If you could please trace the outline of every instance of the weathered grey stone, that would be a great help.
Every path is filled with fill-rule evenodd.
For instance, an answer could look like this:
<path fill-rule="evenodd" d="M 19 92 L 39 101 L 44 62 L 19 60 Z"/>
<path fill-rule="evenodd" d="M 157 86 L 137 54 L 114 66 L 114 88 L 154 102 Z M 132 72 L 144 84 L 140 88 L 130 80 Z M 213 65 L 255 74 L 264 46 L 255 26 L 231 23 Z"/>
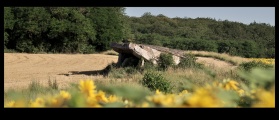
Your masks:
<path fill-rule="evenodd" d="M 161 53 L 169 53 L 173 55 L 173 58 L 176 65 L 179 64 L 181 56 L 182 58 L 184 52 L 179 50 L 171 49 L 164 47 L 149 45 L 140 44 L 130 43 L 121 43 L 123 44 L 117 43 L 112 43 L 111 46 L 113 49 L 114 50 L 119 53 L 118 63 L 116 64 L 121 65 L 124 61 L 125 65 L 127 61 L 124 60 L 129 57 L 134 56 L 139 59 L 143 58 L 144 60 L 141 61 L 139 60 L 137 61 L 141 62 L 141 66 L 143 66 L 145 60 L 148 61 L 152 62 L 153 64 L 157 64 L 158 60 L 159 57 Z"/>

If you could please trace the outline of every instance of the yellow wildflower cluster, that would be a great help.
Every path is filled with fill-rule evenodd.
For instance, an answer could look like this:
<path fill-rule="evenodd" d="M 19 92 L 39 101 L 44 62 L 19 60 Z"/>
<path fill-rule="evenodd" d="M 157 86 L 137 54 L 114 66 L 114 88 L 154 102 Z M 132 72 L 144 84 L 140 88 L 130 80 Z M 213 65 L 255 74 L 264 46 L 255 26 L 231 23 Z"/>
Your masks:
<path fill-rule="evenodd" d="M 29 102 L 25 101 L 27 100 L 21 99 L 15 101 L 11 101 L 6 104 L 5 107 L 67 107 L 67 101 L 71 99 L 71 96 L 69 92 L 64 91 L 60 91 L 60 93 L 56 95 L 52 96 L 49 96 L 39 97 L 34 100 L 30 100 Z"/>
<path fill-rule="evenodd" d="M 29 102 L 24 101 L 23 99 L 15 101 L 10 101 L 5 104 L 5 107 L 68 107 L 69 101 L 71 99 L 71 95 L 69 92 L 65 91 L 60 91 L 60 93 L 56 95 L 52 96 L 45 96 L 41 98 L 41 97 L 36 98 L 34 101 L 32 100 Z M 119 101 L 121 99 L 113 95 L 109 95 L 111 96 L 106 97 L 105 92 L 101 91 L 96 91 L 96 86 L 95 86 L 93 81 L 91 80 L 81 80 L 79 85 L 79 89 L 81 94 L 84 95 L 84 99 L 86 99 L 86 105 L 83 107 L 101 107 L 100 103 L 107 103 Z"/>
<path fill-rule="evenodd" d="M 162 93 L 157 89 L 154 95 L 146 96 L 143 101 L 137 102 L 130 100 L 114 95 L 108 95 L 103 91 L 97 90 L 93 80 L 81 80 L 79 86 L 79 91 L 76 93 L 82 96 L 82 99 L 77 99 L 75 94 L 72 94 L 66 91 L 62 91 L 58 94 L 53 96 L 42 96 L 28 102 L 23 99 L 13 101 L 9 101 L 5 103 L 5 107 L 79 107 L 81 106 L 75 106 L 74 102 L 78 103 L 85 102 L 81 107 L 105 107 L 106 104 L 120 103 L 122 107 L 229 107 L 240 107 L 232 104 L 221 97 L 219 93 L 231 94 L 227 91 L 237 92 L 239 96 L 240 97 L 244 95 L 244 90 L 240 89 L 239 83 L 234 80 L 226 79 L 221 82 L 215 82 L 209 86 L 209 84 L 203 87 L 198 87 L 194 88 L 191 92 L 184 90 L 177 94 Z M 255 101 L 251 107 L 275 107 L 275 87 L 270 91 L 260 89 L 253 91 Z"/>
<path fill-rule="evenodd" d="M 181 94 L 180 96 L 173 94 L 164 94 L 158 90 L 156 90 L 156 94 L 152 96 L 147 96 L 147 100 L 150 102 L 154 103 L 155 106 L 162 107 L 177 107 L 181 105 L 183 101 L 182 100 L 183 96 Z"/>
<path fill-rule="evenodd" d="M 275 63 L 275 59 L 269 58 L 250 58 L 250 60 L 258 62 L 262 62 L 262 63 L 270 65 L 274 65 Z"/>
<path fill-rule="evenodd" d="M 267 91 L 268 90 L 261 89 L 257 90 L 256 95 L 255 93 L 256 99 L 259 100 L 254 103 L 252 107 L 275 107 L 275 86 L 273 86 L 271 90 Z"/>
<path fill-rule="evenodd" d="M 20 107 L 18 108 L 25 107 L 26 107 L 26 101 L 24 99 L 21 99 L 17 100 L 12 100 L 8 102 L 7 101 L 7 105 L 6 103 L 4 107 L 13 107 L 17 108 Z"/>
<path fill-rule="evenodd" d="M 121 100 L 121 99 L 114 95 L 111 95 L 107 97 L 106 96 L 105 92 L 101 91 L 97 91 L 96 88 L 95 84 L 94 84 L 93 80 L 84 80 L 86 81 L 81 80 L 80 83 L 80 84 L 79 88 L 82 93 L 85 94 L 86 98 L 85 96 L 86 102 L 86 106 L 91 107 L 101 107 L 101 104 L 108 103 L 116 102 Z"/>
<path fill-rule="evenodd" d="M 234 80 L 228 79 L 224 79 L 222 83 L 215 82 L 214 81 L 213 86 L 217 87 L 217 86 L 222 88 L 226 90 L 231 90 L 235 91 L 241 96 L 245 95 L 244 94 L 244 90 L 242 89 L 240 89 L 240 87 L 239 83 Z"/>
<path fill-rule="evenodd" d="M 189 108 L 190 107 L 224 107 L 223 103 L 222 102 L 216 95 L 213 91 L 216 91 L 212 89 L 215 89 L 211 87 L 206 87 L 204 88 L 198 88 L 189 99 L 185 99 L 187 100 L 186 103 L 188 103 Z"/>

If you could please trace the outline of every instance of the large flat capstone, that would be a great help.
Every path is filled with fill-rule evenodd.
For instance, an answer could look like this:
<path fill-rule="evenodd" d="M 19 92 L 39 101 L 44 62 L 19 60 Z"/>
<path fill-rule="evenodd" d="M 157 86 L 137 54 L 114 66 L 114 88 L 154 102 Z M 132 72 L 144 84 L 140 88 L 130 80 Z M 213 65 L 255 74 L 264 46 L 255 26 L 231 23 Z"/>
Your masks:
<path fill-rule="evenodd" d="M 140 60 L 144 60 L 152 62 L 153 64 L 157 64 L 158 63 L 158 59 L 161 53 L 168 53 L 172 54 L 174 61 L 176 65 L 179 64 L 181 56 L 182 58 L 183 56 L 183 51 L 176 50 L 158 46 L 147 45 L 131 43 L 112 43 L 111 46 L 113 50 L 119 53 L 118 63 L 117 64 L 121 65 L 125 60 L 126 59 L 130 59 L 128 58 L 134 57 L 138 58 Z M 139 61 L 143 63 L 145 62 L 143 61 Z"/>

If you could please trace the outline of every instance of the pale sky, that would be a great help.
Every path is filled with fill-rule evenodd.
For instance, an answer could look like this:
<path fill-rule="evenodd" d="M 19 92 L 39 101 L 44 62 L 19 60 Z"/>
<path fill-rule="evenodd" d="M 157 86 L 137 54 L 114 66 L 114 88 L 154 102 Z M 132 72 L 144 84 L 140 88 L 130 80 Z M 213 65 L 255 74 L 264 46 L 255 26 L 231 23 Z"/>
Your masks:
<path fill-rule="evenodd" d="M 163 14 L 164 15 L 171 18 L 178 17 L 182 18 L 186 17 L 189 18 L 193 18 L 193 19 L 198 17 L 203 18 L 214 18 L 217 20 L 224 20 L 240 22 L 245 24 L 249 24 L 253 22 L 271 24 L 269 25 L 275 26 L 275 7 L 126 7 L 125 13 L 129 16 L 140 17 L 146 12 L 150 12 L 153 15 Z"/>

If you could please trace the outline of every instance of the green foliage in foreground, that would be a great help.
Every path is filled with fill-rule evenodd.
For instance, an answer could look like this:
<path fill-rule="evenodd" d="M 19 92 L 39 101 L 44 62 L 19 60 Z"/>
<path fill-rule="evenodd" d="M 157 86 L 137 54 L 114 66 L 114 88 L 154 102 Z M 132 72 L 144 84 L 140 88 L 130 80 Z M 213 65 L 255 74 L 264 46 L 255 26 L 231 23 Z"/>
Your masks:
<path fill-rule="evenodd" d="M 32 98 L 25 98 L 20 96 L 7 100 L 6 98 L 4 104 L 5 107 L 68 107 L 122 107 L 122 108 L 129 107 L 184 107 L 189 108 L 206 107 L 235 107 L 239 108 L 262 107 L 266 107 L 275 108 L 275 69 L 252 69 L 251 72 L 243 71 L 238 74 L 242 77 L 250 82 L 248 84 L 240 83 L 230 79 L 225 79 L 219 82 L 215 81 L 204 86 L 193 86 L 193 91 L 184 90 L 178 93 L 171 94 L 169 93 L 163 93 L 157 88 L 156 92 L 151 93 L 142 88 L 138 88 L 127 86 L 120 86 L 105 87 L 97 89 L 93 80 L 81 80 L 79 85 L 77 85 L 68 90 L 61 90 L 60 93 L 40 95 Z M 145 76 L 155 76 L 153 77 L 146 77 L 146 78 L 162 80 L 161 75 L 148 74 Z M 4 98 L 5 98 L 10 94 L 5 93 Z M 37 84 L 33 84 L 35 87 Z"/>
<path fill-rule="evenodd" d="M 48 86 L 43 86 L 42 83 L 41 83 L 37 81 L 32 81 L 28 86 L 26 89 L 18 90 L 16 90 L 12 89 L 4 92 L 4 96 L 7 100 L 23 98 L 28 99 L 34 99 L 38 96 L 42 95 L 46 95 L 50 94 L 51 95 L 56 94 L 58 93 L 60 89 L 58 89 L 58 83 L 57 85 L 56 80 L 54 81 L 49 80 L 49 82 Z"/>

